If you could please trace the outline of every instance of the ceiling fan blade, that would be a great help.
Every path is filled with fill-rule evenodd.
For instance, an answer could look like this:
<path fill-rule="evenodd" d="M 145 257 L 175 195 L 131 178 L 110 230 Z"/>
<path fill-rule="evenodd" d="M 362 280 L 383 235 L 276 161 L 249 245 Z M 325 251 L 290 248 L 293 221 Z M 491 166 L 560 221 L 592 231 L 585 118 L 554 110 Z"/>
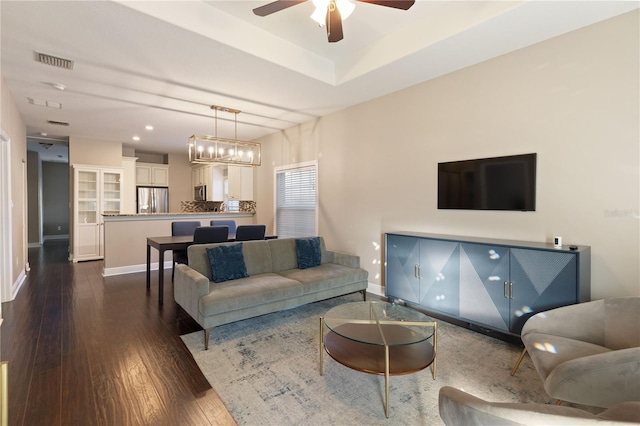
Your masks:
<path fill-rule="evenodd" d="M 308 0 L 277 0 L 267 4 L 253 9 L 253 14 L 263 17 L 296 5 L 304 2 Z"/>
<path fill-rule="evenodd" d="M 413 6 L 416 0 L 356 0 L 358 1 L 382 6 L 395 8 L 398 9 L 407 10 Z"/>
<path fill-rule="evenodd" d="M 335 1 L 331 1 L 327 9 L 326 22 L 328 41 L 332 43 L 337 42 L 343 39 L 342 19 L 340 13 L 335 5 Z"/>

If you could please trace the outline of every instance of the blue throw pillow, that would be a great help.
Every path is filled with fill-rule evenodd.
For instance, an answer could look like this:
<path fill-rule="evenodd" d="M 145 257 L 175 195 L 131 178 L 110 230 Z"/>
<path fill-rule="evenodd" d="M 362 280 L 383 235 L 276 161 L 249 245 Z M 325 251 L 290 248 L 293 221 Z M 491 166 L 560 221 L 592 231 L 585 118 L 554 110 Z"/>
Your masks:
<path fill-rule="evenodd" d="M 212 281 L 218 283 L 236 279 L 248 277 L 242 249 L 242 243 L 230 245 L 221 245 L 205 249 L 209 258 L 211 269 Z"/>
<path fill-rule="evenodd" d="M 296 239 L 296 247 L 298 264 L 299 270 L 321 265 L 321 260 L 320 237 L 310 237 L 312 238 Z"/>

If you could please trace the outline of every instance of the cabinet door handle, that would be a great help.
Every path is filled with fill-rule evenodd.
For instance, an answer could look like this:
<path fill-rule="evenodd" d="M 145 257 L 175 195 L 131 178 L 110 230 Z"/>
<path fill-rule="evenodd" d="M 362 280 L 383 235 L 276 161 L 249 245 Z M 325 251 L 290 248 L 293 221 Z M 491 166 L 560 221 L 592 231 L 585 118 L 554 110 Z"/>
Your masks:
<path fill-rule="evenodd" d="M 417 278 L 419 278 L 419 275 L 418 270 L 419 266 L 420 265 L 416 264 L 414 266 L 414 276 Z"/>
<path fill-rule="evenodd" d="M 511 281 L 509 284 L 509 298 L 512 299 L 513 299 L 513 284 Z"/>
<path fill-rule="evenodd" d="M 418 265 L 418 277 L 419 279 L 423 278 L 421 276 L 421 265 Z"/>
<path fill-rule="evenodd" d="M 507 291 L 508 282 L 506 281 L 504 281 L 503 288 L 503 294 L 504 298 L 508 298 L 508 289 Z"/>

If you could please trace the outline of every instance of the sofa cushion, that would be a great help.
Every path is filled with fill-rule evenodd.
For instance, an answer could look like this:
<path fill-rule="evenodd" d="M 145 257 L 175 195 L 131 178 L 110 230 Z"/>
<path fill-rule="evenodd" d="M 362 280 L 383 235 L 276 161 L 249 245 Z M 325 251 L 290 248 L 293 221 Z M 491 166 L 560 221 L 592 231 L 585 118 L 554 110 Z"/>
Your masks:
<path fill-rule="evenodd" d="M 257 240 L 253 241 L 249 241 L 243 242 L 243 251 L 248 274 L 250 276 L 273 272 L 272 269 L 272 265 L 271 252 L 267 243 L 263 240 Z"/>
<path fill-rule="evenodd" d="M 316 266 L 321 265 L 321 258 L 320 241 L 318 237 L 310 237 L 312 238 L 297 239 L 295 240 L 298 266 L 299 269 L 305 269 Z"/>
<path fill-rule="evenodd" d="M 210 294 L 200 297 L 199 302 L 199 311 L 205 317 L 227 312 L 248 308 L 276 301 L 298 297 L 304 293 L 300 282 L 272 273 L 268 273 L 221 283 L 210 283 Z"/>
<path fill-rule="evenodd" d="M 248 277 L 248 275 L 243 254 L 242 243 L 231 245 L 223 245 L 207 248 L 206 251 L 210 262 L 211 272 L 211 278 L 213 282 L 218 283 Z"/>
<path fill-rule="evenodd" d="M 348 285 L 362 281 L 367 281 L 369 273 L 365 270 L 357 268 L 352 268 L 340 265 L 329 263 L 324 263 L 318 266 L 305 269 L 293 269 L 279 272 L 283 276 L 301 282 L 304 290 L 304 294 L 314 293 L 329 289 Z"/>

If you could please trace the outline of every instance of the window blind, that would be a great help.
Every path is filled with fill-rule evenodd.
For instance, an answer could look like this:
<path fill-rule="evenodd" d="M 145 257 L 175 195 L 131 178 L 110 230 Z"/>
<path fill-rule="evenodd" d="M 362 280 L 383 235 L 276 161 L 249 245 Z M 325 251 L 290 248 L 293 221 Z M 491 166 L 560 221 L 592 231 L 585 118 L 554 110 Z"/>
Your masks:
<path fill-rule="evenodd" d="M 317 235 L 317 167 L 315 164 L 310 166 L 296 167 L 280 170 L 276 170 L 276 200 L 275 207 L 276 231 L 279 238 L 291 238 L 313 236 Z"/>

